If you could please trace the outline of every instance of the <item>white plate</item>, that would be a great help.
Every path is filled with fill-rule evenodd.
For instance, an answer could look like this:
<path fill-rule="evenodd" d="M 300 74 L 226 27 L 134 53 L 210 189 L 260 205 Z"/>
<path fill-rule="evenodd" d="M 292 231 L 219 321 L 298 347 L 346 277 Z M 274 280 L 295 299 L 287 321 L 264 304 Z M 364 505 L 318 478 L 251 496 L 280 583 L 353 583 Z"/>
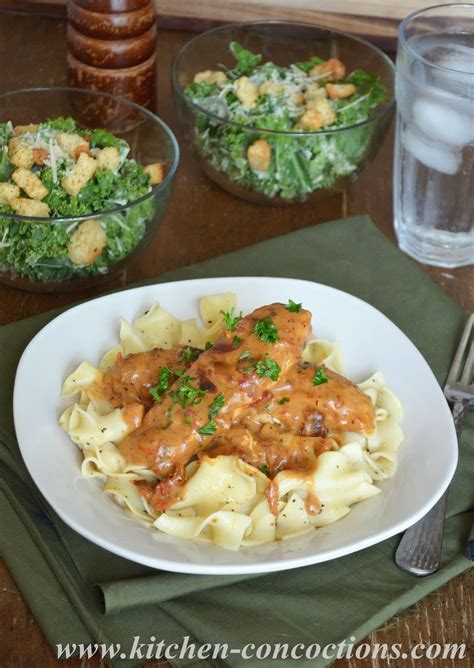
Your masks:
<path fill-rule="evenodd" d="M 414 523 L 431 508 L 451 481 L 457 462 L 457 443 L 453 422 L 445 399 L 429 366 L 410 340 L 388 319 L 373 307 L 350 295 L 324 285 L 291 279 L 242 277 L 236 278 L 202 279 L 142 287 L 99 298 L 73 308 L 53 320 L 28 345 L 18 366 L 14 391 L 14 413 L 16 432 L 24 460 L 40 491 L 58 514 L 69 526 L 96 544 L 121 556 L 157 569 L 200 574 L 226 574 L 271 572 L 327 561 L 372 545 L 398 533 Z M 383 483 L 380 495 L 355 505 L 347 517 L 336 523 L 300 537 L 272 544 L 230 552 L 211 545 L 176 539 L 145 528 L 124 514 L 116 504 L 101 491 L 100 483 L 82 478 L 79 470 L 80 452 L 58 425 L 58 417 L 64 406 L 59 397 L 63 380 L 83 359 L 98 364 L 102 353 L 117 341 L 120 315 L 131 320 L 157 301 L 180 319 L 196 316 L 201 296 L 230 290 L 237 294 L 239 308 L 246 313 L 263 304 L 291 299 L 301 303 L 313 313 L 313 327 L 319 338 L 337 340 L 342 342 L 346 376 L 357 382 L 378 370 L 384 373 L 387 384 L 401 400 L 405 412 L 403 426 L 406 439 L 400 450 L 399 468 L 394 478 Z"/>

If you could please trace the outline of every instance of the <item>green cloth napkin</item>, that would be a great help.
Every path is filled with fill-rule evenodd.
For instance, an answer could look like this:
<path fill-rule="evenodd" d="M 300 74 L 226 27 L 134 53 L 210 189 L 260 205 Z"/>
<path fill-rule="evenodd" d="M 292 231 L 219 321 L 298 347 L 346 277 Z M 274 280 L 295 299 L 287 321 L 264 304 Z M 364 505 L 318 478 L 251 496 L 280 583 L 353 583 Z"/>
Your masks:
<path fill-rule="evenodd" d="M 228 643 L 230 648 L 240 648 L 249 643 L 329 644 L 345 640 L 358 641 L 395 614 L 419 600 L 471 566 L 463 554 L 466 537 L 473 519 L 474 421 L 466 423 L 460 445 L 460 462 L 451 488 L 441 570 L 429 577 L 420 580 L 399 570 L 392 559 L 399 537 L 337 560 L 276 574 L 233 576 L 193 576 L 154 571 L 110 554 L 71 531 L 42 499 L 23 464 L 15 438 L 12 415 L 12 391 L 16 367 L 26 343 L 60 311 L 54 311 L 0 328 L 0 503 L 2 523 L 0 547 L 5 560 L 53 648 L 60 643 L 120 643 L 125 654 L 137 635 L 143 643 L 179 642 L 186 636 L 198 646 L 207 643 Z M 443 383 L 464 324 L 465 314 L 410 260 L 399 252 L 364 215 L 299 231 L 158 277 L 154 282 L 216 276 L 249 275 L 285 276 L 317 281 L 350 292 L 374 305 L 390 318 L 409 336 L 430 364 L 439 382 Z M 235 652 L 226 659 L 193 659 L 189 655 L 171 662 L 177 666 L 252 666 Z M 300 665 L 323 666 L 331 662 L 326 659 L 300 660 Z M 112 663 L 119 666 L 140 664 L 139 657 L 134 660 L 115 658 Z M 283 659 L 267 659 L 261 665 L 283 666 Z"/>

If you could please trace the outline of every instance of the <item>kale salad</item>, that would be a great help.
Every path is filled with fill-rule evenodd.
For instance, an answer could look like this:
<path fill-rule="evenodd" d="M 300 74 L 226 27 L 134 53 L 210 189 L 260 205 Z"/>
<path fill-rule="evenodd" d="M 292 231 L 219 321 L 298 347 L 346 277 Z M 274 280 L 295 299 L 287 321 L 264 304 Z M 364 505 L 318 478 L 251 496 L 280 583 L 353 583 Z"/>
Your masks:
<path fill-rule="evenodd" d="M 236 61 L 234 67 L 198 72 L 183 91 L 189 100 L 206 113 L 195 110 L 195 145 L 199 154 L 217 170 L 242 187 L 270 197 L 278 197 L 286 200 L 303 199 L 314 190 L 331 187 L 339 178 L 353 173 L 365 155 L 371 139 L 371 127 L 360 123 L 371 118 L 374 108 L 388 98 L 387 89 L 376 75 L 357 69 L 348 73 L 346 64 L 335 58 L 325 60 L 315 56 L 304 62 L 297 62 L 285 67 L 269 62 L 262 63 L 262 55 L 251 52 L 236 42 L 230 42 L 229 48 Z M 355 126 L 344 132 L 325 132 Z"/>
<path fill-rule="evenodd" d="M 20 277 L 36 282 L 61 282 L 69 279 L 107 274 L 111 267 L 131 253 L 143 238 L 147 224 L 154 216 L 154 203 L 152 197 L 114 213 L 114 209 L 133 203 L 151 191 L 152 187 L 163 180 L 163 166 L 160 162 L 145 166 L 127 157 L 131 148 L 126 141 L 103 129 L 80 129 L 73 119 L 60 117 L 37 124 L 13 126 L 11 122 L 0 123 L 0 272 L 8 272 L 12 278 Z M 105 211 L 103 216 L 75 221 L 74 217 L 82 217 Z M 15 216 L 26 216 L 32 220 L 22 219 Z"/>

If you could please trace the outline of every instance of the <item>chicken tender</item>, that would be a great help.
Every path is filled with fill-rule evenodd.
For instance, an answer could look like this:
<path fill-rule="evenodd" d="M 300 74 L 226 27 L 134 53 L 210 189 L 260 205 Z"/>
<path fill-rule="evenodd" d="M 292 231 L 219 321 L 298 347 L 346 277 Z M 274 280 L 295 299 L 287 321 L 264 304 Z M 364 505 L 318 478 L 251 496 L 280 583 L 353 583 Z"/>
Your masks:
<path fill-rule="evenodd" d="M 246 76 L 243 76 L 236 80 L 236 90 L 235 92 L 237 97 L 245 107 L 251 109 L 256 107 L 258 97 L 258 93 L 256 85 Z"/>
<path fill-rule="evenodd" d="M 195 348 L 178 347 L 173 349 L 156 348 L 146 352 L 130 354 L 126 356 L 119 355 L 116 360 L 114 366 L 105 373 L 101 383 L 97 390 L 97 394 L 109 400 L 114 407 L 123 407 L 128 404 L 139 403 L 149 408 L 154 404 L 155 400 L 149 391 L 151 387 L 156 386 L 159 380 L 160 373 L 165 367 L 171 371 L 184 369 L 189 367 L 202 351 Z M 170 384 L 178 379 L 178 375 L 171 373 L 167 375 Z"/>
<path fill-rule="evenodd" d="M 97 221 L 91 219 L 81 223 L 71 236 L 68 246 L 68 257 L 74 265 L 79 266 L 90 265 L 100 256 L 107 242 L 107 237 L 105 232 Z"/>
<path fill-rule="evenodd" d="M 27 169 L 23 168 L 18 168 L 12 175 L 12 179 L 16 184 L 20 188 L 32 199 L 38 200 L 42 200 L 48 195 L 48 191 L 40 179 L 34 173 Z"/>
<path fill-rule="evenodd" d="M 248 147 L 247 156 L 250 166 L 254 170 L 264 172 L 268 170 L 271 162 L 271 148 L 267 141 L 262 139 L 256 141 Z"/>
<path fill-rule="evenodd" d="M 331 370 L 306 363 L 299 363 L 292 368 L 286 377 L 287 385 L 275 394 L 276 399 L 271 402 L 267 410 L 268 415 L 277 420 L 284 430 L 304 436 L 316 436 L 325 437 L 332 432 L 345 431 L 369 433 L 375 429 L 375 412 L 369 397 L 347 379 Z M 315 375 L 323 370 L 323 382 L 314 386 Z M 280 403 L 281 395 L 288 394 L 289 402 Z"/>
<path fill-rule="evenodd" d="M 356 88 L 354 84 L 334 84 L 328 83 L 326 87 L 328 94 L 330 99 L 341 99 L 352 96 L 356 92 Z"/>
<path fill-rule="evenodd" d="M 211 438 L 229 429 L 232 423 L 249 407 L 270 395 L 273 387 L 284 380 L 290 369 L 299 359 L 309 334 L 311 315 L 308 311 L 290 312 L 281 304 L 272 304 L 258 309 L 238 322 L 231 331 L 225 328 L 212 348 L 202 353 L 189 369 L 147 414 L 141 428 L 131 434 L 120 443 L 119 450 L 130 464 L 150 467 L 160 479 L 175 475 L 182 480 L 184 468 L 192 456 L 208 444 Z M 164 486 L 157 485 L 152 502 L 155 508 L 162 509 L 168 506 L 173 485 L 165 482 Z M 260 333 L 266 328 L 273 333 L 271 338 Z"/>
<path fill-rule="evenodd" d="M 47 203 L 26 198 L 18 198 L 10 200 L 9 204 L 17 215 L 43 218 L 49 218 L 50 210 Z"/>

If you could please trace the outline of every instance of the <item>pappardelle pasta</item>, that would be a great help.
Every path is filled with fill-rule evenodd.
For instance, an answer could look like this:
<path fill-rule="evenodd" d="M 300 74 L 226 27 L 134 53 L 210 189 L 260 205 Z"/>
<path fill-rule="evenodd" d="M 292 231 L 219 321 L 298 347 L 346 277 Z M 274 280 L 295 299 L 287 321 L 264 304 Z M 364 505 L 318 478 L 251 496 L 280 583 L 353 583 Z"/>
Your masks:
<path fill-rule="evenodd" d="M 233 292 L 203 297 L 200 302 L 201 327 L 196 318 L 180 321 L 157 303 L 131 323 L 121 319 L 119 343 L 105 353 L 97 368 L 85 360 L 64 382 L 61 398 L 74 400 L 60 416 L 60 424 L 83 454 L 82 475 L 100 480 L 104 489 L 126 512 L 146 526 L 175 537 L 210 542 L 231 550 L 293 537 L 335 522 L 349 513 L 352 505 L 381 493 L 377 482 L 395 475 L 398 451 L 404 437 L 401 429 L 402 407 L 379 371 L 356 386 L 343 376 L 341 344 L 311 337 L 311 313 L 294 301 L 265 305 L 245 316 L 238 310 Z"/>

